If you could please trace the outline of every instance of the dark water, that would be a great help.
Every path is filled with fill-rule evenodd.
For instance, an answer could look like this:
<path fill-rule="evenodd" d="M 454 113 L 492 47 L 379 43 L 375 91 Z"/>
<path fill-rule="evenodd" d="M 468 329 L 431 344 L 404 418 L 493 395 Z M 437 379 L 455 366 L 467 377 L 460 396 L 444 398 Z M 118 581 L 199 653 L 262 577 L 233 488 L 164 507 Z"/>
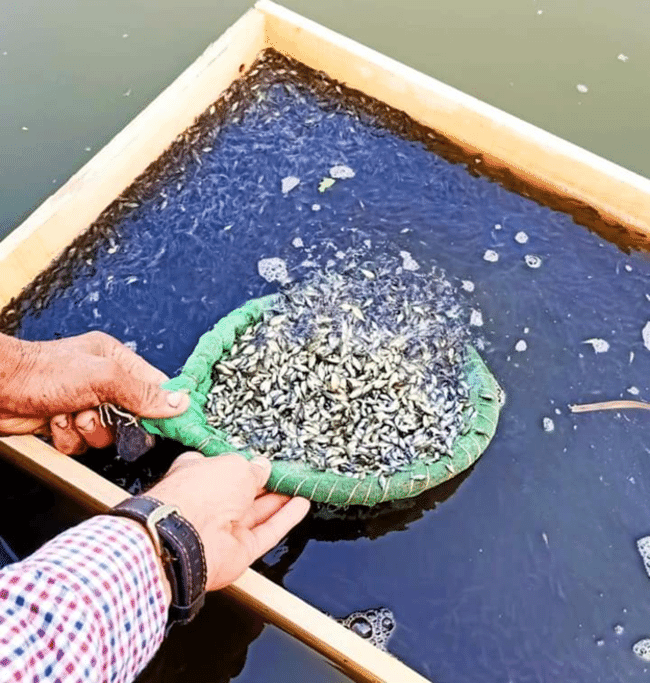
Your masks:
<path fill-rule="evenodd" d="M 101 329 L 134 344 L 140 354 L 172 375 L 184 361 L 201 333 L 219 317 L 248 298 L 274 290 L 256 272 L 260 257 L 283 257 L 298 278 L 308 251 L 291 245 L 298 235 L 319 259 L 336 258 L 337 250 L 371 240 L 371 250 L 411 253 L 423 270 L 438 265 L 456 282 L 472 280 L 476 290 L 467 296 L 467 305 L 482 311 L 484 356 L 509 397 L 492 446 L 446 500 L 429 493 L 398 510 L 381 508 L 373 519 L 352 510 L 349 520 L 311 518 L 259 567 L 305 600 L 336 616 L 382 604 L 394 612 L 398 625 L 389 650 L 408 664 L 438 682 L 560 681 L 582 683 L 646 680 L 647 670 L 630 649 L 635 640 L 650 634 L 650 586 L 633 541 L 650 530 L 648 413 L 569 415 L 567 403 L 631 396 L 625 390 L 633 385 L 647 398 L 650 354 L 644 347 L 640 331 L 650 317 L 647 259 L 626 255 L 573 223 L 568 216 L 551 211 L 449 163 L 414 144 L 367 125 L 342 112 L 326 111 L 292 87 L 275 86 L 239 123 L 227 126 L 194 164 L 116 227 L 119 235 L 45 312 L 24 317 L 20 335 L 34 340 Z M 320 194 L 318 184 L 334 163 L 345 163 L 357 173 Z M 301 183 L 287 195 L 281 194 L 282 177 L 300 177 Z M 610 350 L 598 355 L 584 339 L 605 338 Z M 526 253 L 543 259 L 538 270 L 525 265 Z M 483 259 L 487 248 L 500 254 L 496 264 Z M 542 417 L 554 419 L 554 432 L 542 430 Z M 513 237 L 524 230 L 530 239 L 522 246 Z M 519 339 L 528 342 L 524 353 L 513 350 Z M 213 680 L 197 673 L 193 680 Z"/>

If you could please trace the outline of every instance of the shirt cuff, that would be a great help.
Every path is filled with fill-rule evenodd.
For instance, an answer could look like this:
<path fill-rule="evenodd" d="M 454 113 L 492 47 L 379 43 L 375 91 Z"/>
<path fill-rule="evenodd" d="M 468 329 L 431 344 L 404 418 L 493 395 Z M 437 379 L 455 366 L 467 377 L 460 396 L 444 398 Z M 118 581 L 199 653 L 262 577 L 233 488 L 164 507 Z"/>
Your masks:
<path fill-rule="evenodd" d="M 46 608 L 52 621 L 58 622 L 52 631 L 57 631 L 59 642 L 63 642 L 61 626 L 69 649 L 75 642 L 78 647 L 76 669 L 81 673 L 88 669 L 99 675 L 98 680 L 125 683 L 132 680 L 151 659 L 164 639 L 167 611 L 159 565 L 153 546 L 145 530 L 115 516 L 99 515 L 59 535 L 22 562 L 7 568 L 9 572 L 18 572 L 19 582 L 29 581 L 37 586 L 32 597 L 42 613 Z M 46 584 L 50 586 L 49 590 L 38 591 Z M 69 673 L 69 668 L 62 668 L 61 673 Z"/>

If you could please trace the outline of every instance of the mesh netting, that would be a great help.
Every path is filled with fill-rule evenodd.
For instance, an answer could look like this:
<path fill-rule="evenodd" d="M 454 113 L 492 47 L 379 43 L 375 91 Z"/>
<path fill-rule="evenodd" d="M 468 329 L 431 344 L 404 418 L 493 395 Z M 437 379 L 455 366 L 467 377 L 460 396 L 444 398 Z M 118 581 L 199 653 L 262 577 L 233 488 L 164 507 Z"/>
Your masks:
<path fill-rule="evenodd" d="M 315 501 L 343 506 L 350 505 L 373 505 L 386 501 L 411 497 L 448 480 L 474 463 L 486 448 L 495 432 L 501 405 L 502 390 L 476 351 L 469 346 L 464 367 L 465 381 L 469 388 L 469 408 L 463 433 L 455 439 L 449 456 L 432 461 L 422 458 L 386 477 L 367 475 L 360 479 L 346 476 L 330 471 L 321 471 L 304 462 L 275 460 L 267 486 L 269 490 L 289 495 L 300 495 Z M 249 301 L 223 318 L 209 331 L 202 336 L 179 375 L 166 383 L 165 388 L 188 391 L 191 398 L 190 408 L 182 416 L 166 419 L 146 419 L 141 422 L 149 432 L 174 439 L 210 457 L 236 450 L 228 433 L 208 424 L 205 408 L 213 382 L 213 366 L 231 351 L 238 337 L 260 321 L 276 300 L 275 295 Z M 252 457 L 251 451 L 239 451 L 246 457 Z"/>

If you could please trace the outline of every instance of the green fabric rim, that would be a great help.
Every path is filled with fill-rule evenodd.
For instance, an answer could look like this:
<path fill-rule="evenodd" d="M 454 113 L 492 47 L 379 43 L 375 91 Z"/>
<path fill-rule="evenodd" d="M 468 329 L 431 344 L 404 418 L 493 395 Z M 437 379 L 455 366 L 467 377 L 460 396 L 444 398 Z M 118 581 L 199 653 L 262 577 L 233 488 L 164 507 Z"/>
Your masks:
<path fill-rule="evenodd" d="M 446 481 L 471 466 L 487 447 L 495 432 L 502 403 L 503 392 L 476 350 L 470 346 L 465 367 L 466 380 L 470 388 L 470 402 L 477 410 L 469 421 L 469 431 L 455 440 L 452 455 L 433 462 L 419 461 L 407 469 L 385 478 L 385 486 L 381 485 L 377 476 L 367 476 L 361 480 L 330 472 L 320 472 L 306 465 L 288 461 L 273 461 L 267 489 L 289 495 L 299 495 L 315 501 L 343 506 L 352 504 L 370 506 L 386 501 L 411 497 Z M 230 351 L 237 337 L 261 319 L 276 297 L 270 296 L 249 301 L 223 318 L 209 331 L 202 335 L 179 375 L 162 385 L 167 389 L 188 391 L 191 399 L 189 409 L 181 416 L 163 419 L 142 419 L 142 426 L 151 433 L 173 439 L 209 457 L 235 451 L 250 459 L 252 454 L 231 447 L 227 433 L 208 424 L 204 409 L 212 382 L 211 373 L 213 365 L 226 353 Z"/>

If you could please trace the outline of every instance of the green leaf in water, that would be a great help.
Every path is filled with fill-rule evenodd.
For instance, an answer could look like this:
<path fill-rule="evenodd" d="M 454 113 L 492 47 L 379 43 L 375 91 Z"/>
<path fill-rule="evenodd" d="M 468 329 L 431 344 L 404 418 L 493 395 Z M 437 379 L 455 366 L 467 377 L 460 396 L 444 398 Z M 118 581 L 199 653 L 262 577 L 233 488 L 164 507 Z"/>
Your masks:
<path fill-rule="evenodd" d="M 334 185 L 336 181 L 335 179 L 328 177 L 324 177 L 321 181 L 319 185 L 318 190 L 320 193 L 324 193 L 327 189 Z"/>

